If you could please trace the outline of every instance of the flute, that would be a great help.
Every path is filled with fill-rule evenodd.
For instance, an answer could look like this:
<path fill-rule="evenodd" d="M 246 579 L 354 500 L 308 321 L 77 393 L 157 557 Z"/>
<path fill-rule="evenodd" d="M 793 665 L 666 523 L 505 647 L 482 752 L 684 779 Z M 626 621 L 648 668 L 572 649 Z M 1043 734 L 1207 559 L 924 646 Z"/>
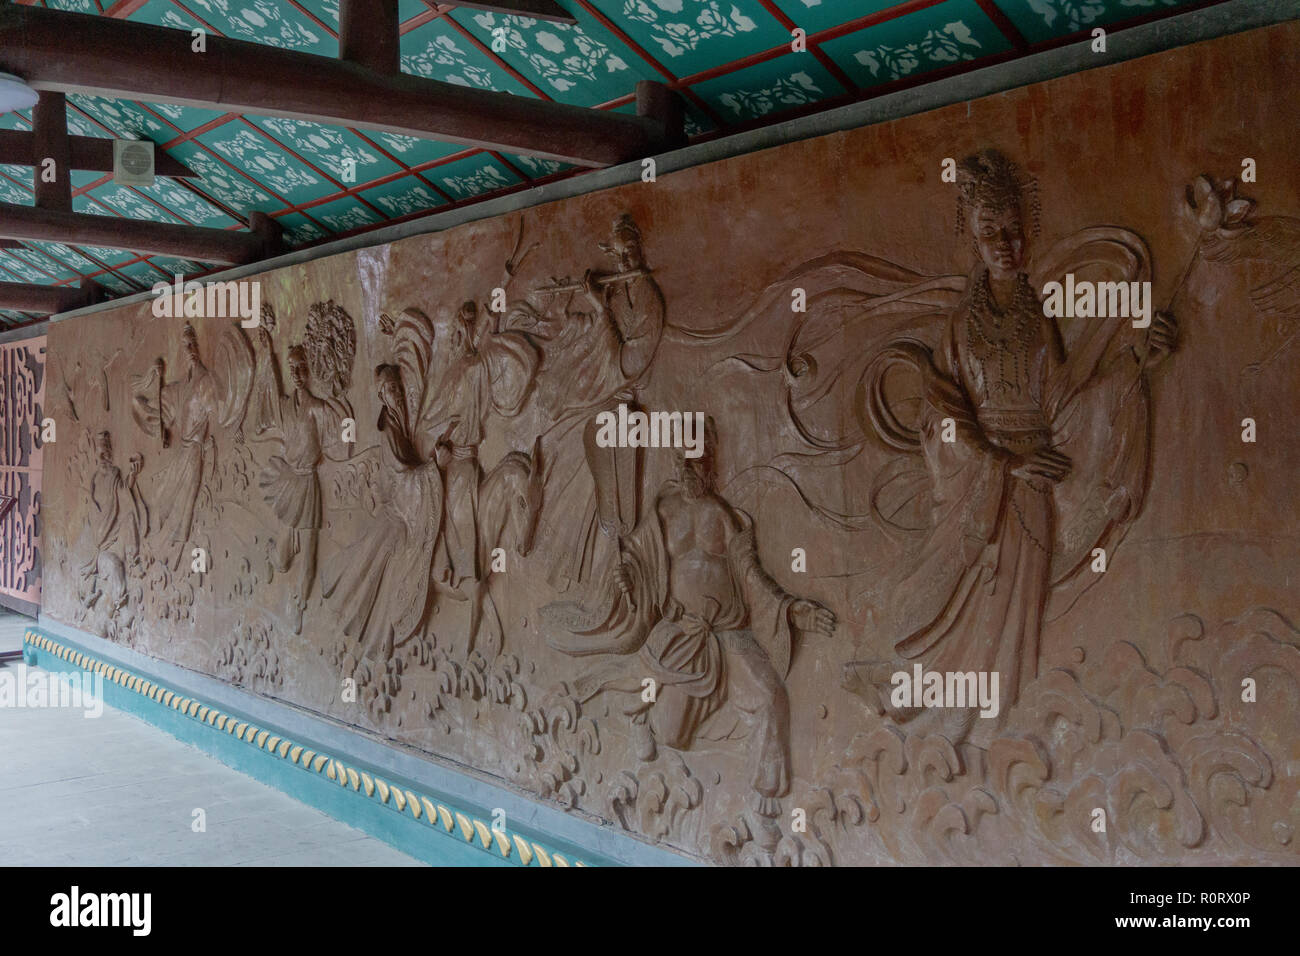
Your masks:
<path fill-rule="evenodd" d="M 623 272 L 599 276 L 594 279 L 596 286 L 604 286 L 627 281 L 652 274 L 650 269 L 640 268 Z M 534 291 L 549 294 L 556 294 L 583 291 L 585 287 L 582 282 L 569 282 L 548 286 L 537 287 Z"/>

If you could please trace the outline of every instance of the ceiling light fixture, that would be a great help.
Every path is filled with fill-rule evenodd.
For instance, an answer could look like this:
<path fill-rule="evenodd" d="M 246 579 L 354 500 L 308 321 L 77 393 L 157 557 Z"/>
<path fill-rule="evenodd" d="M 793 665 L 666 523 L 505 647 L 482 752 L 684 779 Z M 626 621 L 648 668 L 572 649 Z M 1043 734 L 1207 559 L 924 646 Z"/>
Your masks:
<path fill-rule="evenodd" d="M 20 78 L 11 74 L 0 72 L 0 114 L 26 109 L 35 105 L 39 98 L 39 93 Z"/>

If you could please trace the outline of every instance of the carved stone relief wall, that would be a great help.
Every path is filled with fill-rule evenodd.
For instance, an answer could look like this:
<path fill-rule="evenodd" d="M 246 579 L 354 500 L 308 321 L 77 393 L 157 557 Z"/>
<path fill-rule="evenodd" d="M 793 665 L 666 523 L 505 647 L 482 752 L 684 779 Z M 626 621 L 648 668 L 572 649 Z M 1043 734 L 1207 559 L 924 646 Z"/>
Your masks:
<path fill-rule="evenodd" d="M 3 433 L 0 437 L 0 603 L 28 612 L 40 604 L 42 575 L 41 512 L 43 458 L 42 423 L 45 417 L 45 364 L 46 338 L 41 336 L 0 344 L 0 417 L 3 421 Z"/>
<path fill-rule="evenodd" d="M 709 861 L 742 864 L 1296 862 L 1299 816 L 1293 742 L 1300 737 L 1300 531 L 1297 339 L 1300 323 L 1300 197 L 1289 108 L 1300 26 L 1289 23 L 884 124 L 828 136 L 259 276 L 262 311 L 253 329 L 227 317 L 155 318 L 147 303 L 53 326 L 50 403 L 60 436 L 48 451 L 46 611 L 59 620 L 492 776 L 519 790 Z"/>

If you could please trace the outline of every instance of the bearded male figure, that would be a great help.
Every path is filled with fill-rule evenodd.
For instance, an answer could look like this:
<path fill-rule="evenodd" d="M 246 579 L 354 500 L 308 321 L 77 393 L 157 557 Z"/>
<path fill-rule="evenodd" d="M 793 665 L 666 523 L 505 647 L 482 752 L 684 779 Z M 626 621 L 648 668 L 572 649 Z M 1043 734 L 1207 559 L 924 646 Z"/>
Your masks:
<path fill-rule="evenodd" d="M 626 539 L 621 563 L 607 573 L 591 609 L 567 602 L 543 608 L 548 644 L 574 657 L 596 656 L 593 664 L 572 683 L 580 702 L 606 691 L 621 694 L 623 712 L 630 716 L 640 760 L 654 760 L 659 744 L 688 751 L 708 719 L 729 702 L 748 729 L 749 768 L 756 841 L 770 853 L 779 838 L 780 799 L 790 787 L 789 705 L 784 680 L 790 666 L 793 638 L 803 633 L 833 634 L 836 617 L 821 604 L 787 594 L 763 569 L 756 554 L 753 520 L 720 496 L 714 488 L 714 430 L 708 420 L 704 453 L 697 459 L 680 456 L 678 478 L 665 483 L 648 513 Z M 648 675 L 657 683 L 653 702 L 644 701 L 642 679 Z"/>
<path fill-rule="evenodd" d="M 132 380 L 132 416 L 144 433 L 158 438 L 163 449 L 171 448 L 178 438 L 180 447 L 167 465 L 153 499 L 158 503 L 156 530 L 165 536 L 172 569 L 179 569 L 194 527 L 195 512 L 205 477 L 214 467 L 215 446 L 211 440 L 214 427 L 238 428 L 243 423 L 253 379 L 253 353 L 239 327 L 227 328 L 219 340 L 216 360 L 211 371 L 202 359 L 196 330 L 188 321 L 182 328 L 181 339 L 186 365 L 185 377 L 167 384 L 163 358 L 158 358 L 149 372 Z"/>
<path fill-rule="evenodd" d="M 92 439 L 99 463 L 90 480 L 90 509 L 87 518 L 94 550 L 80 571 L 85 588 L 83 604 L 91 608 L 106 591 L 115 610 L 125 602 L 127 568 L 140 562 L 140 540 L 149 533 L 149 510 L 138 487 L 137 479 L 143 466 L 143 457 L 137 453 L 130 457 L 130 473 L 125 477 L 115 463 L 111 435 L 104 429 Z"/>

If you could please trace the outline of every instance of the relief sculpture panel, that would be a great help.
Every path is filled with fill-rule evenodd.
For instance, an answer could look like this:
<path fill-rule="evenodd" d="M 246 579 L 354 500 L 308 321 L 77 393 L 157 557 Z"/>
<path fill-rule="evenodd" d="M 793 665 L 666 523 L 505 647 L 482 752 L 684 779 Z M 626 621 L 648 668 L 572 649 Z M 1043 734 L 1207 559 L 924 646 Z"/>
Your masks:
<path fill-rule="evenodd" d="M 147 302 L 53 325 L 48 406 L 60 432 L 46 451 L 46 613 L 62 622 L 340 721 L 424 755 L 470 766 L 521 792 L 709 862 L 756 865 L 1296 862 L 1300 715 L 1300 534 L 1297 335 L 1300 330 L 1300 190 L 1278 106 L 1290 96 L 1289 76 L 1269 50 L 1300 39 L 1293 23 L 1085 73 L 906 119 L 809 140 L 491 219 L 263 273 L 256 324 L 192 307 L 185 319 L 156 318 Z M 1210 112 L 1192 95 L 1208 72 L 1224 92 Z"/>

